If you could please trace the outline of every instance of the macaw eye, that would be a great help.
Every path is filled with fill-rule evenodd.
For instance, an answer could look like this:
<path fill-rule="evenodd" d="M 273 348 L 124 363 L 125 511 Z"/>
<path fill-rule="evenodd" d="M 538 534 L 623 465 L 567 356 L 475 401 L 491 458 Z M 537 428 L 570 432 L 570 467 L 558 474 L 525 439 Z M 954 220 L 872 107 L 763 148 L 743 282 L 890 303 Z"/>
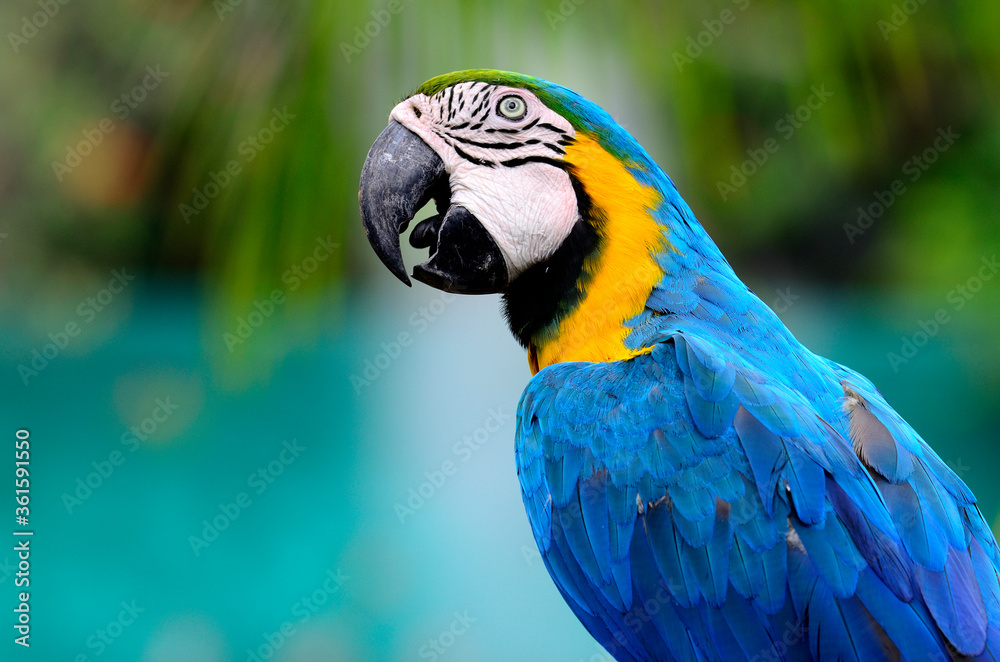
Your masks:
<path fill-rule="evenodd" d="M 514 95 L 509 95 L 500 99 L 497 106 L 497 113 L 506 118 L 512 120 L 521 120 L 526 114 L 527 109 L 525 102 L 521 97 Z"/>

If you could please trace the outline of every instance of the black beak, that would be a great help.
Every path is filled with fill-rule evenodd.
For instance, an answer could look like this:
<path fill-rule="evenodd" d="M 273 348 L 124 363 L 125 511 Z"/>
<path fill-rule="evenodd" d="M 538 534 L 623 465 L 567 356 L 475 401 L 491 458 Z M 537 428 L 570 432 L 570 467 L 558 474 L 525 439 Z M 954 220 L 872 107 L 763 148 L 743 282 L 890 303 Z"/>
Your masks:
<path fill-rule="evenodd" d="M 400 236 L 418 211 L 433 197 L 440 213 L 419 223 L 411 235 L 411 245 L 431 248 L 431 258 L 414 268 L 413 277 L 433 287 L 451 292 L 472 294 L 501 292 L 508 283 L 506 264 L 499 247 L 479 221 L 465 207 L 450 205 L 450 186 L 443 162 L 424 141 L 396 121 L 392 121 L 376 140 L 369 152 L 362 170 L 359 198 L 362 219 L 369 242 L 385 266 L 403 283 L 410 285 L 400 251 Z"/>

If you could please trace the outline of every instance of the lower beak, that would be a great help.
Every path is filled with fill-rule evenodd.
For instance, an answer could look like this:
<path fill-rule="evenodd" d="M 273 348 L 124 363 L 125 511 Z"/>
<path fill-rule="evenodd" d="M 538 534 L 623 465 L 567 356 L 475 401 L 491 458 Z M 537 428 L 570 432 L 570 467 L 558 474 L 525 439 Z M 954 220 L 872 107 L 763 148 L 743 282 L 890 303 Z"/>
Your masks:
<path fill-rule="evenodd" d="M 420 247 L 430 247 L 433 253 L 428 260 L 414 268 L 413 277 L 433 287 L 451 292 L 474 294 L 501 292 L 508 283 L 506 262 L 496 242 L 475 216 L 464 207 L 450 204 L 450 187 L 443 161 L 422 139 L 396 121 L 392 121 L 376 140 L 369 152 L 362 170 L 359 198 L 362 219 L 369 242 L 385 266 L 403 283 L 410 285 L 400 251 L 400 236 L 418 211 L 433 198 L 444 215 L 424 220 L 411 234 L 411 243 Z"/>

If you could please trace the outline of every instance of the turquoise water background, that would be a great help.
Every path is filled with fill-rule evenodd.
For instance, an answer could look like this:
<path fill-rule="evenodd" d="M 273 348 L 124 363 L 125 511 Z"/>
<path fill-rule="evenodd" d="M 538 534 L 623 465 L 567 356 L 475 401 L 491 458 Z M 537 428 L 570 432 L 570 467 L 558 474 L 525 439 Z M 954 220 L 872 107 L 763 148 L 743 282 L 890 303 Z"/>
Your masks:
<path fill-rule="evenodd" d="M 366 283 L 330 300 L 322 334 L 315 341 L 286 348 L 273 370 L 234 382 L 211 357 L 224 341 L 203 329 L 207 297 L 190 283 L 138 279 L 25 386 L 16 369 L 41 342 L 21 324 L 5 323 L 0 418 L 10 447 L 17 428 L 30 429 L 32 448 L 31 656 L 40 660 L 289 660 L 607 660 L 560 599 L 538 558 L 519 496 L 513 458 L 513 413 L 529 373 L 524 356 L 503 325 L 496 297 L 446 297 L 419 284 L 410 291 L 378 272 Z M 993 342 L 978 330 L 994 315 L 971 301 L 896 373 L 885 356 L 946 301 L 758 284 L 757 288 L 808 345 L 867 374 L 974 490 L 990 522 L 1000 506 L 1000 486 L 994 478 L 1000 425 L 996 394 L 981 389 L 976 343 Z M 270 319 L 237 352 L 296 335 Z M 14 556 L 11 542 L 0 555 L 2 603 L 13 607 L 13 576 L 4 573 Z M 137 444 L 129 431 L 135 425 L 146 438 Z M 9 624 L 4 649 L 13 650 Z M 175 410 L 156 412 L 157 400 Z M 408 344 L 394 349 L 402 333 Z"/>

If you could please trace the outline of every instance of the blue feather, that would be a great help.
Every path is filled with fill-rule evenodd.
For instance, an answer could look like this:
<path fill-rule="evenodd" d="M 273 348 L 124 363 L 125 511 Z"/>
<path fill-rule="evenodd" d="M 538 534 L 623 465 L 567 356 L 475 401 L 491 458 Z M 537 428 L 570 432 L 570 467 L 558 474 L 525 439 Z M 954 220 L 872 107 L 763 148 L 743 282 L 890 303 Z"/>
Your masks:
<path fill-rule="evenodd" d="M 873 524 L 866 511 L 862 511 L 835 482 L 828 479 L 828 493 L 835 512 L 857 546 L 860 554 L 897 596 L 906 601 L 912 599 L 912 561 L 903 551 L 900 544 L 896 539 Z"/>
<path fill-rule="evenodd" d="M 558 543 L 544 553 L 543 558 L 547 568 L 555 580 L 558 587 L 572 599 L 571 606 L 593 616 L 593 611 L 573 576 L 565 557 L 568 551 L 563 549 L 562 545 Z M 562 528 L 557 519 L 553 526 Z M 558 536 L 562 535 L 560 530 Z"/>
<path fill-rule="evenodd" d="M 758 492 L 766 513 L 771 516 L 774 512 L 774 503 L 778 482 L 788 459 L 784 445 L 779 437 L 765 426 L 745 409 L 741 407 L 735 417 L 734 425 L 745 453 L 752 469 Z"/>
<path fill-rule="evenodd" d="M 759 587 L 760 590 L 755 599 L 755 604 L 766 614 L 776 614 L 784 605 L 786 599 L 788 579 L 787 568 L 787 546 L 783 538 L 761 554 L 761 560 L 762 582 Z"/>
<path fill-rule="evenodd" d="M 589 478 L 580 481 L 579 490 L 579 504 L 582 515 L 582 521 L 572 513 L 567 514 L 576 524 L 576 531 L 586 545 L 594 557 L 595 569 L 585 568 L 594 579 L 598 577 L 606 584 L 611 582 L 610 520 L 608 507 L 607 486 L 607 473 L 599 470 Z"/>
<path fill-rule="evenodd" d="M 704 519 L 713 515 L 715 510 L 715 497 L 705 488 L 689 491 L 679 487 L 671 486 L 668 493 L 679 516 L 692 521 Z"/>
<path fill-rule="evenodd" d="M 825 474 L 823 468 L 813 459 L 808 456 L 791 441 L 786 441 L 784 445 L 789 460 L 787 476 L 790 493 L 797 517 L 806 524 L 821 524 L 825 518 L 826 506 Z"/>
<path fill-rule="evenodd" d="M 592 540 L 599 543 L 601 533 L 606 536 L 607 530 L 602 531 L 584 526 L 584 522 L 574 518 L 571 510 L 564 509 L 556 511 L 556 516 L 559 526 L 558 530 L 564 537 L 561 543 L 570 551 L 578 566 L 582 569 L 590 583 L 597 586 L 602 586 L 611 582 L 610 569 L 610 562 L 608 562 L 606 576 L 604 575 L 595 555 L 595 549 L 602 549 L 600 545 L 593 544 Z"/>
<path fill-rule="evenodd" d="M 938 659 L 945 660 L 950 659 L 945 643 L 926 608 L 919 600 L 901 601 L 878 577 L 870 568 L 862 571 L 859 575 L 857 590 L 857 597 L 901 652 L 904 659 L 911 660 L 923 659 L 934 660 Z"/>
<path fill-rule="evenodd" d="M 929 518 L 913 487 L 907 482 L 896 485 L 883 480 L 879 485 L 880 491 L 889 509 L 906 550 L 917 564 L 938 571 L 943 570 L 947 556 L 948 540 L 935 520 Z"/>
<path fill-rule="evenodd" d="M 694 605 L 700 598 L 697 579 L 681 551 L 683 542 L 674 525 L 670 507 L 664 500 L 650 506 L 646 511 L 644 520 L 646 537 L 660 576 L 680 605 L 686 607 Z"/>
<path fill-rule="evenodd" d="M 696 389 L 703 399 L 713 402 L 717 402 L 729 394 L 735 381 L 736 371 L 734 366 L 712 350 L 711 346 L 700 342 L 695 336 L 687 339 L 688 358 L 687 365 L 689 370 L 686 374 L 691 377 Z"/>
<path fill-rule="evenodd" d="M 675 450 L 673 445 L 668 442 L 662 430 L 657 429 L 652 431 L 646 445 L 638 451 L 638 455 L 649 473 L 658 481 L 664 481 L 670 476 L 676 473 L 683 461 L 683 457 Z"/>
<path fill-rule="evenodd" d="M 824 530 L 817 526 L 810 526 L 803 523 L 795 516 L 789 520 L 803 547 L 809 560 L 835 598 L 847 598 L 854 595 L 858 578 L 858 570 L 844 561 L 834 550 Z"/>
<path fill-rule="evenodd" d="M 545 456 L 545 474 L 549 490 L 552 496 L 553 504 L 556 508 L 564 508 L 574 497 L 584 458 L 584 454 L 581 450 L 564 443 L 554 445 L 553 452 Z"/>
<path fill-rule="evenodd" d="M 744 634 L 751 629 L 748 623 L 740 623 L 737 627 L 733 627 L 727 619 L 724 613 L 724 605 L 736 602 L 735 600 L 722 599 L 723 608 L 705 610 L 705 620 L 709 635 L 721 660 L 744 660 L 748 659 L 737 637 Z"/>
<path fill-rule="evenodd" d="M 942 488 L 940 484 L 920 461 L 915 464 L 911 484 L 920 500 L 920 505 L 927 519 L 934 523 L 935 528 L 947 535 L 947 539 L 953 547 L 965 549 L 968 545 L 961 524 L 961 517 L 954 499 Z"/>
<path fill-rule="evenodd" d="M 704 546 L 693 547 L 685 543 L 683 548 L 690 565 L 696 577 L 702 593 L 709 605 L 717 607 L 723 604 L 727 592 L 730 548 L 732 544 L 732 528 L 727 514 L 716 519 L 712 538 Z"/>
<path fill-rule="evenodd" d="M 785 658 L 781 651 L 787 651 L 787 644 L 782 644 L 780 636 L 775 638 L 768 628 L 767 621 L 758 614 L 750 601 L 736 599 L 734 595 L 732 599 L 728 599 L 720 610 L 740 648 L 742 655 L 724 658 L 728 660 L 735 659 L 755 660 L 754 661 Z"/>
<path fill-rule="evenodd" d="M 674 523 L 681 536 L 688 545 L 698 548 L 707 545 L 715 530 L 716 517 L 712 514 L 700 520 L 692 521 L 680 516 L 675 516 Z"/>
<path fill-rule="evenodd" d="M 918 565 L 914 567 L 915 577 L 920 588 L 923 599 L 935 621 L 948 641 L 963 655 L 970 656 L 981 654 L 986 644 L 987 617 L 982 597 L 968 551 L 959 551 L 949 547 L 947 563 L 941 572 L 926 569 Z"/>
<path fill-rule="evenodd" d="M 685 394 L 695 424 L 699 432 L 704 436 L 710 439 L 720 436 L 730 427 L 739 404 L 739 400 L 732 392 L 720 401 L 710 401 L 703 398 L 697 390 L 691 377 L 685 376 L 684 380 Z"/>

